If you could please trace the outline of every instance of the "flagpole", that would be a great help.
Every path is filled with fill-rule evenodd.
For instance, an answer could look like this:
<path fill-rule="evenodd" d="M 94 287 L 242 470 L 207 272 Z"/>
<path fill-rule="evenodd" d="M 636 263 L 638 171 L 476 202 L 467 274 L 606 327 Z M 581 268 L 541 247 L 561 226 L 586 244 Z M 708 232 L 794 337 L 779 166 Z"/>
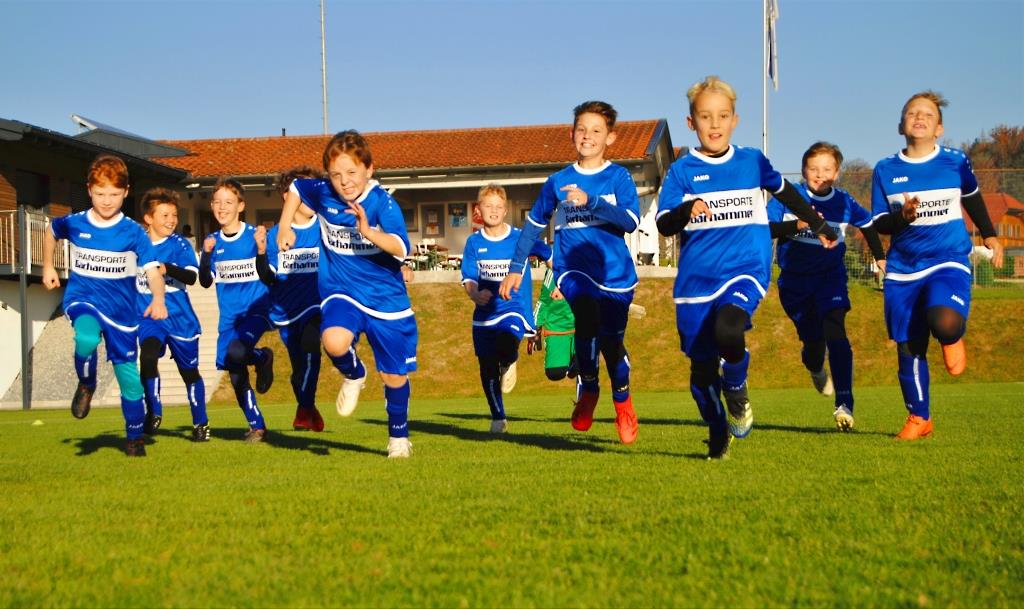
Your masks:
<path fill-rule="evenodd" d="M 770 59 L 768 56 L 768 13 L 770 0 L 762 0 L 762 65 L 761 69 L 762 79 L 762 94 L 763 98 L 762 109 L 762 151 L 765 156 L 768 156 L 768 63 Z"/>
<path fill-rule="evenodd" d="M 322 102 L 323 134 L 328 134 L 328 102 L 327 83 L 326 60 L 326 38 L 325 23 L 324 0 L 320 0 L 320 7 L 321 35 L 321 53 L 322 61 L 321 65 L 322 73 Z"/>

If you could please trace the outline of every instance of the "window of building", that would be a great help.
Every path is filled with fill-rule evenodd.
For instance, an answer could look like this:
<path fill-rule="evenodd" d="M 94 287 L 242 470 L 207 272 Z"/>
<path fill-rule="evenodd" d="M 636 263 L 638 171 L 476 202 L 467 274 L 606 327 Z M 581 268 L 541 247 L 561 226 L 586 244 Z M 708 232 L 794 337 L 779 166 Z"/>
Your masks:
<path fill-rule="evenodd" d="M 17 170 L 16 175 L 16 183 L 17 203 L 39 208 L 42 208 L 50 203 L 50 181 L 49 177 L 45 175 L 27 171 Z"/>

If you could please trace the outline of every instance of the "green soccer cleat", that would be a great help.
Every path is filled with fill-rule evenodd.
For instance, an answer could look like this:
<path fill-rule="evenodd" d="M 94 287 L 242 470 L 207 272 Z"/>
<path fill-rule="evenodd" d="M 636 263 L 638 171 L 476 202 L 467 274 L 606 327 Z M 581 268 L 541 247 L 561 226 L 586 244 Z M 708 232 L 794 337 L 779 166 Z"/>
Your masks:
<path fill-rule="evenodd" d="M 749 402 L 747 386 L 745 383 L 739 390 L 723 390 L 727 407 L 729 431 L 734 437 L 742 439 L 749 435 L 753 424 L 753 416 L 751 407 Z"/>

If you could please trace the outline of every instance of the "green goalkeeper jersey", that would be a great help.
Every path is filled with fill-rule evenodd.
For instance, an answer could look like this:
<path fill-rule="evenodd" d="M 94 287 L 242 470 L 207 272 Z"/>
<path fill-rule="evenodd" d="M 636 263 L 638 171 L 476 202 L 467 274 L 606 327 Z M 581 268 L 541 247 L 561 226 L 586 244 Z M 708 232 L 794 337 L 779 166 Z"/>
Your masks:
<path fill-rule="evenodd" d="M 547 268 L 542 284 L 542 290 L 535 306 L 535 319 L 538 327 L 544 326 L 544 331 L 558 333 L 574 331 L 575 322 L 573 314 L 569 305 L 564 299 L 558 300 L 553 300 L 550 293 L 554 288 L 554 276 L 551 270 Z"/>

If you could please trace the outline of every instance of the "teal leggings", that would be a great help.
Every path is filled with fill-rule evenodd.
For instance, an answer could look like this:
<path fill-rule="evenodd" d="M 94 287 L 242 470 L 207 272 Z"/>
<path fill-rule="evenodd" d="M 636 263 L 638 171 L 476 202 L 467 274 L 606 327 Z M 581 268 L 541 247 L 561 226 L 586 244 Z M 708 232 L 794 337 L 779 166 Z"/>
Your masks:
<path fill-rule="evenodd" d="M 91 315 L 81 315 L 74 320 L 73 325 L 75 333 L 75 354 L 81 358 L 91 358 L 98 347 L 101 337 L 101 327 L 99 321 Z M 143 388 L 136 362 L 125 362 L 118 364 L 114 364 L 114 370 L 119 386 L 122 397 L 131 401 L 143 399 Z"/>

